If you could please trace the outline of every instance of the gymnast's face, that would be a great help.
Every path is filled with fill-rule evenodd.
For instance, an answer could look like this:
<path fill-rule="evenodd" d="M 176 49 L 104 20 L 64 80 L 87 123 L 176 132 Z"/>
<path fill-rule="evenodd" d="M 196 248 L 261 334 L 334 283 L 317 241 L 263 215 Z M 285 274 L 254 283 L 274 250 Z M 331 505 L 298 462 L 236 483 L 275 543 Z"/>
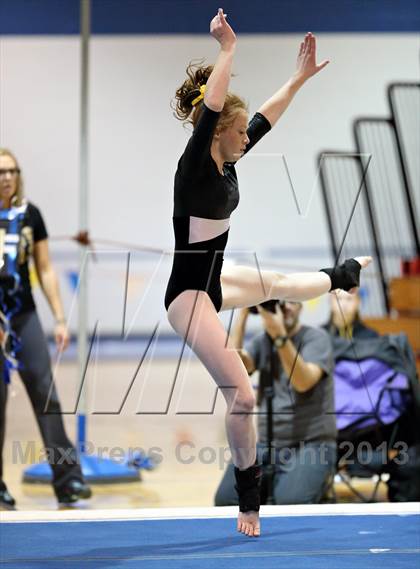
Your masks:
<path fill-rule="evenodd" d="M 16 163 L 12 157 L 7 155 L 0 155 L 0 207 L 6 208 L 10 207 L 11 200 L 17 190 L 18 175 L 19 175 Z"/>
<path fill-rule="evenodd" d="M 243 110 L 239 110 L 233 123 L 233 125 L 219 132 L 219 146 L 221 154 L 225 162 L 234 162 L 240 159 L 244 152 L 249 140 L 247 133 L 248 123 L 248 114 Z"/>

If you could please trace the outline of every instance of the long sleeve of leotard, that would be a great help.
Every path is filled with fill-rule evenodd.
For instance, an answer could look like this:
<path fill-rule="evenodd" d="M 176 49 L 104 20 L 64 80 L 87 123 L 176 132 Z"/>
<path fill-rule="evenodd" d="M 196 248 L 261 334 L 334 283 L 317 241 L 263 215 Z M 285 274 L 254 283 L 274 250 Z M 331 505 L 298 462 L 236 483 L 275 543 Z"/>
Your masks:
<path fill-rule="evenodd" d="M 210 150 L 212 141 L 220 113 L 209 109 L 203 102 L 203 108 L 199 119 L 195 127 L 192 135 L 188 142 L 182 157 L 182 169 L 184 174 L 187 175 L 194 172 L 203 161 L 210 156 Z"/>
<path fill-rule="evenodd" d="M 247 131 L 247 134 L 250 140 L 250 141 L 246 147 L 245 153 L 249 152 L 255 145 L 265 134 L 271 130 L 271 125 L 265 116 L 258 112 L 257 111 L 249 123 Z"/>

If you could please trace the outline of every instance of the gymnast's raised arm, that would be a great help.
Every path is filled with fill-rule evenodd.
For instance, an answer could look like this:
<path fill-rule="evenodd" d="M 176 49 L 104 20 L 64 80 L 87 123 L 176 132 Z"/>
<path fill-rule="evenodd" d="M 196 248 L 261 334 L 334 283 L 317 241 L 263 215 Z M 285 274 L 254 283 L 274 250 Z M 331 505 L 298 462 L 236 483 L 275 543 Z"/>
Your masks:
<path fill-rule="evenodd" d="M 265 116 L 273 127 L 287 108 L 296 93 L 308 79 L 323 69 L 330 62 L 326 60 L 319 64 L 316 63 L 316 39 L 313 34 L 307 33 L 303 41 L 301 42 L 296 65 L 296 70 L 289 80 L 271 97 L 261 106 L 258 112 Z"/>
<path fill-rule="evenodd" d="M 180 163 L 180 172 L 185 176 L 190 177 L 197 174 L 205 161 L 210 157 L 210 151 L 216 128 L 218 124 L 221 112 L 225 106 L 229 85 L 232 64 L 236 43 L 236 37 L 232 29 L 227 22 L 221 8 L 218 13 L 212 20 L 210 24 L 211 35 L 220 43 L 221 48 L 216 63 L 207 67 L 191 62 L 187 69 L 187 78 L 182 85 L 176 92 L 174 109 L 176 118 L 192 124 L 194 128 L 193 133 L 186 147 Z"/>
<path fill-rule="evenodd" d="M 207 82 L 204 98 L 204 102 L 207 107 L 212 110 L 218 112 L 222 111 L 229 85 L 231 74 L 232 63 L 236 45 L 236 38 L 235 34 L 227 21 L 222 9 L 219 9 L 218 13 L 211 22 L 210 27 L 210 33 L 220 44 L 221 48 L 212 72 Z"/>

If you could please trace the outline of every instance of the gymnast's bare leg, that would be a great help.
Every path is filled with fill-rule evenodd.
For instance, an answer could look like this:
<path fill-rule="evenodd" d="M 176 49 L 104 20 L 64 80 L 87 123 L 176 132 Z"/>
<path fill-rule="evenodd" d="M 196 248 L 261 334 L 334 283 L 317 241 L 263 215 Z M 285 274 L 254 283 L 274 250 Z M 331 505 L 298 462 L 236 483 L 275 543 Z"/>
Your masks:
<path fill-rule="evenodd" d="M 180 294 L 170 305 L 168 311 L 168 319 L 174 330 L 183 337 L 205 366 L 223 394 L 227 405 L 225 421 L 227 437 L 232 454 L 232 460 L 237 467 L 244 470 L 253 465 L 256 459 L 256 436 L 252 415 L 255 404 L 255 397 L 248 375 L 240 357 L 226 342 L 226 332 L 208 295 L 203 291 L 187 290 Z M 297 300 L 306 300 L 325 294 L 331 287 L 331 281 L 327 274 L 320 272 L 284 275 L 269 271 L 259 271 L 245 267 L 237 267 L 222 274 L 223 308 L 228 309 L 240 306 L 250 306 L 275 298 Z M 239 512 L 238 521 L 238 530 L 248 535 L 256 536 L 260 534 L 259 513 L 251 512 Z M 358 261 L 364 268 L 370 261 L 370 257 L 358 257 Z"/>
<path fill-rule="evenodd" d="M 322 271 L 318 272 L 297 273 L 286 275 L 273 271 L 264 270 L 260 271 L 255 268 L 243 266 L 229 266 L 223 268 L 221 278 L 223 301 L 222 310 L 230 310 L 236 308 L 243 308 L 257 305 L 268 300 L 275 299 L 297 301 L 303 301 L 312 299 L 327 293 L 332 285 L 330 277 Z M 355 257 L 363 269 L 369 265 L 372 259 L 367 256 Z M 351 293 L 357 291 L 356 287 L 348 291 Z"/>
<path fill-rule="evenodd" d="M 227 409 L 225 418 L 227 439 L 231 450 L 233 463 L 240 469 L 244 470 L 252 466 L 256 459 L 256 435 L 253 423 L 253 412 L 255 404 L 255 397 L 249 377 L 242 361 L 237 352 L 226 345 L 226 331 L 220 320 L 213 304 L 206 292 L 189 290 L 182 293 L 170 304 L 168 311 L 168 318 L 171 325 L 178 334 L 184 338 L 205 366 L 222 392 L 227 404 Z M 238 519 L 238 530 L 248 535 L 258 536 L 260 532 L 259 517 L 257 512 L 240 513 Z"/>

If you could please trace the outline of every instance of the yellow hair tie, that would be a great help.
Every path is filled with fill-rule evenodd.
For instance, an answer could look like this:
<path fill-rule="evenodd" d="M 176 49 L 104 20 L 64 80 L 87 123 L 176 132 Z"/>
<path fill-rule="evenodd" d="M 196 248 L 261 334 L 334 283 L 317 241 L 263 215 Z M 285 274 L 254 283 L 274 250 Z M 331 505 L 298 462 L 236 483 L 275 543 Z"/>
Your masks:
<path fill-rule="evenodd" d="M 192 106 L 194 106 L 198 103 L 203 99 L 204 99 L 205 89 L 206 91 L 206 85 L 204 84 L 205 85 L 201 85 L 199 89 L 200 91 L 200 95 L 199 95 L 191 102 Z"/>

